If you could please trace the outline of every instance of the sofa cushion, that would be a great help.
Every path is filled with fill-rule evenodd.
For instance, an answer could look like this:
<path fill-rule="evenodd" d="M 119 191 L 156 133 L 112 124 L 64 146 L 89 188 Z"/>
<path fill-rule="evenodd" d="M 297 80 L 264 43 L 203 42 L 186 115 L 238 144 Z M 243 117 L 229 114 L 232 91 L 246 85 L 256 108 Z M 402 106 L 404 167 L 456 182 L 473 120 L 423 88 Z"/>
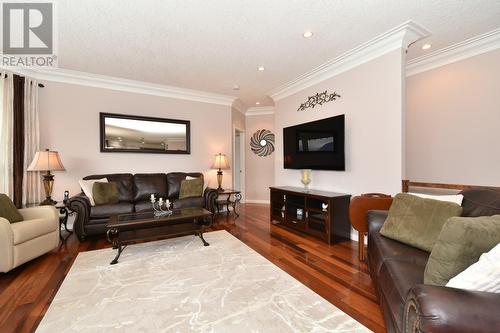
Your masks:
<path fill-rule="evenodd" d="M 195 178 L 203 178 L 203 174 L 201 173 L 188 173 L 178 172 L 174 172 L 172 173 L 168 173 L 167 175 L 168 193 L 168 198 L 172 201 L 176 199 L 178 199 L 180 190 L 181 181 L 186 179 L 187 175 L 188 176 Z"/>
<path fill-rule="evenodd" d="M 134 193 L 134 180 L 132 174 L 125 173 L 123 174 L 112 174 L 92 175 L 82 178 L 85 180 L 106 178 L 110 182 L 114 182 L 117 184 L 117 188 L 119 193 L 119 202 L 133 202 L 135 194 Z"/>
<path fill-rule="evenodd" d="M 175 200 L 173 203 L 173 208 L 175 209 L 182 208 L 199 207 L 203 207 L 204 205 L 204 198 L 202 197 L 190 197 L 192 198 L 187 198 Z"/>
<path fill-rule="evenodd" d="M 430 252 L 434 245 L 445 222 L 451 217 L 460 216 L 463 207 L 455 203 L 423 198 L 405 193 L 399 193 L 395 197 L 389 210 L 389 214 L 380 231 L 382 235 L 420 249 Z"/>
<path fill-rule="evenodd" d="M 23 221 L 23 217 L 17 209 L 13 202 L 12 201 L 6 194 L 0 193 L 0 217 L 7 219 L 10 223 L 14 223 L 18 222 Z"/>
<path fill-rule="evenodd" d="M 125 214 L 134 212 L 134 204 L 126 202 L 122 202 L 115 204 L 108 204 L 95 206 L 91 207 L 90 218 L 100 218 L 109 217 L 116 214 Z"/>
<path fill-rule="evenodd" d="M 372 272 L 376 277 L 380 272 L 380 270 L 385 260 L 392 259 L 396 259 L 421 266 L 425 266 L 429 257 L 429 253 L 425 251 L 412 247 L 391 239 L 384 237 L 378 232 L 372 232 L 369 234 L 368 247 L 368 263 Z"/>
<path fill-rule="evenodd" d="M 423 273 L 426 266 L 419 263 L 396 259 L 387 259 L 382 265 L 378 279 L 379 290 L 383 295 L 387 302 L 387 306 L 390 311 L 390 315 L 397 326 L 399 333 L 403 331 L 403 316 L 406 297 L 411 288 L 416 285 L 423 283 Z"/>
<path fill-rule="evenodd" d="M 153 210 L 152 205 L 150 200 L 143 200 L 135 203 L 135 212 L 149 211 Z"/>
<path fill-rule="evenodd" d="M 135 174 L 134 177 L 135 194 L 134 201 L 148 200 L 151 194 L 155 194 L 156 197 L 166 198 L 168 194 L 167 191 L 167 178 L 166 174 L 160 173 L 156 173 L 154 174 Z"/>
<path fill-rule="evenodd" d="M 119 195 L 116 183 L 112 182 L 94 182 L 92 189 L 93 198 L 96 205 L 109 204 L 115 204 L 119 202 Z"/>
<path fill-rule="evenodd" d="M 460 192 L 464 197 L 462 204 L 463 209 L 462 216 L 470 217 L 487 216 L 497 215 L 500 214 L 500 190 L 485 188 L 473 188 Z"/>
<path fill-rule="evenodd" d="M 432 251 L 427 264 L 424 278 L 425 284 L 439 285 L 444 286 L 450 279 L 458 274 L 474 263 L 478 261 L 481 254 L 489 251 L 500 242 L 500 214 L 495 216 L 469 217 L 462 217 L 450 218 L 444 226 L 436 244 Z"/>
<path fill-rule="evenodd" d="M 17 245 L 52 232 L 56 230 L 59 225 L 59 221 L 56 219 L 42 218 L 38 218 L 36 219 L 32 219 L 12 224 L 11 226 L 13 234 L 14 240 L 14 245 Z"/>

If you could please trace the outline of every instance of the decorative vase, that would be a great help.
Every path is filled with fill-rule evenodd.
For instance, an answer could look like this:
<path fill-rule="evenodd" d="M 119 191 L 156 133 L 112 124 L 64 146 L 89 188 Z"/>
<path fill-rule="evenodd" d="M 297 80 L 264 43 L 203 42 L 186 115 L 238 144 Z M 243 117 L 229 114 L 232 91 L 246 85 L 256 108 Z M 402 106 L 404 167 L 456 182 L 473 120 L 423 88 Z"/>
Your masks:
<path fill-rule="evenodd" d="M 311 181 L 311 169 L 304 169 L 300 171 L 302 175 L 301 181 L 304 186 L 304 191 L 306 192 L 310 191 L 309 190 L 308 186 Z"/>

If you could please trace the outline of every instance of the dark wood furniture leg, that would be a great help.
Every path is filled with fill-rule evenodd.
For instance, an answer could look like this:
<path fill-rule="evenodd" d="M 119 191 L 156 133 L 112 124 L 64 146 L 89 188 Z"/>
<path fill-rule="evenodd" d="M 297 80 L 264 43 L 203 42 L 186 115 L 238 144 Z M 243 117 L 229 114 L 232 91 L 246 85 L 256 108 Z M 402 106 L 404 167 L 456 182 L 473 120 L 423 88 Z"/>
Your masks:
<path fill-rule="evenodd" d="M 365 233 L 363 232 L 358 232 L 358 256 L 360 261 L 364 261 L 365 259 L 364 251 L 365 245 L 364 246 Z"/>

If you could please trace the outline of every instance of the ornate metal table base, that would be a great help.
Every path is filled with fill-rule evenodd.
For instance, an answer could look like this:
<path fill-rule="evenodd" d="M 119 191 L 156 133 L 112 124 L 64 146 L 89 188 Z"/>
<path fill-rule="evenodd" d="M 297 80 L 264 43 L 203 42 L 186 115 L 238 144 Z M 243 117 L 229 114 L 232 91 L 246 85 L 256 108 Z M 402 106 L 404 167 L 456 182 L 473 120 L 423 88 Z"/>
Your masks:
<path fill-rule="evenodd" d="M 73 232 L 73 231 L 68 229 L 67 224 L 69 216 L 74 214 L 74 212 L 69 212 L 68 208 L 65 206 L 61 207 L 55 207 L 59 209 L 60 218 L 59 216 L 59 220 L 60 223 L 59 228 L 59 236 L 61 241 L 65 241 Z M 66 238 L 63 237 L 61 231 L 61 227 L 64 227 L 64 230 L 68 233 L 68 237 L 67 235 Z"/>
<path fill-rule="evenodd" d="M 226 207 L 226 216 L 229 216 L 230 211 L 229 208 L 231 205 L 233 211 L 235 215 L 235 219 L 239 217 L 240 216 L 236 208 L 242 197 L 240 192 L 239 191 L 231 190 L 227 190 L 223 192 L 218 193 L 220 194 L 218 195 L 227 195 L 227 199 L 223 200 L 216 200 L 217 211 L 218 215 L 220 213 L 220 209 L 219 205 L 225 205 Z M 234 200 L 231 200 L 231 195 L 234 195 Z"/>
<path fill-rule="evenodd" d="M 165 237 L 186 235 L 193 234 L 201 240 L 204 246 L 208 246 L 210 245 L 203 237 L 204 228 L 205 224 L 212 225 L 213 221 L 213 215 L 198 218 L 194 218 L 192 222 L 181 223 L 172 225 L 166 224 L 148 228 L 131 230 L 129 229 L 121 230 L 118 228 L 112 227 L 107 230 L 106 235 L 107 241 L 111 243 L 113 249 L 117 249 L 118 251 L 114 259 L 109 263 L 112 265 L 117 264 L 120 257 L 127 245 L 139 241 L 143 241 L 160 239 Z"/>
<path fill-rule="evenodd" d="M 201 237 L 200 238 L 202 241 L 204 246 L 208 246 L 211 245 L 207 242 L 206 241 L 203 236 L 203 232 L 201 231 L 199 232 L 195 232 L 195 236 Z"/>

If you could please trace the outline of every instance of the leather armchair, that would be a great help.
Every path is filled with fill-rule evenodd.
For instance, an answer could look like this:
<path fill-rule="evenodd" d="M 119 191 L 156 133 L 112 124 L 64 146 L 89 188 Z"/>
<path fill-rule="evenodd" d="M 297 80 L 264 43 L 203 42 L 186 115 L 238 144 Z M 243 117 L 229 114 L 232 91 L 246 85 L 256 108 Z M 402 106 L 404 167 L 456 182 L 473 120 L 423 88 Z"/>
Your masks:
<path fill-rule="evenodd" d="M 467 333 L 471 332 L 492 333 L 499 332 L 500 328 L 500 295 L 494 293 L 465 290 L 445 287 L 422 285 L 416 285 L 410 291 L 406 300 L 405 311 L 404 332 L 409 333 Z"/>

